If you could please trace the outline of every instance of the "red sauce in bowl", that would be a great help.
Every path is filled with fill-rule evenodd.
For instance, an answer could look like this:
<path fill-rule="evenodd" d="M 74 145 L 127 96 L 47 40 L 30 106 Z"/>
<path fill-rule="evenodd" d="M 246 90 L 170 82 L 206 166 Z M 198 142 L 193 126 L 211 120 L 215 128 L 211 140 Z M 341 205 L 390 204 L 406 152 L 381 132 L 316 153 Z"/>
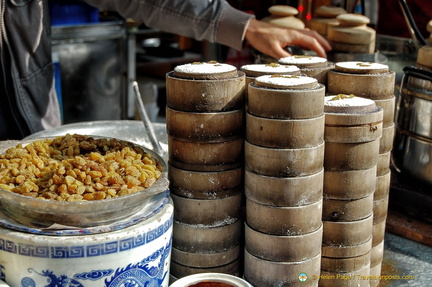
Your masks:
<path fill-rule="evenodd" d="M 206 282 L 202 282 L 195 284 L 187 286 L 189 287 L 235 287 L 235 286 L 230 284 L 218 282 L 207 281 Z"/>

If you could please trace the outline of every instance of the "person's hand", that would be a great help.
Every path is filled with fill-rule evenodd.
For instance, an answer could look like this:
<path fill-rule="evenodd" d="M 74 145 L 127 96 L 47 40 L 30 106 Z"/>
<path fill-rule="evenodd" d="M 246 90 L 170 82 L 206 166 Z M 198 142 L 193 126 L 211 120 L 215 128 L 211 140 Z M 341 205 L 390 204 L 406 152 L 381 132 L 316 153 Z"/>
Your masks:
<path fill-rule="evenodd" d="M 254 19 L 251 19 L 248 26 L 245 34 L 245 38 L 249 44 L 259 51 L 267 55 L 277 59 L 289 56 L 291 55 L 284 48 L 290 45 L 295 45 L 307 50 L 313 50 L 321 57 L 326 57 L 326 51 L 331 51 L 331 46 L 320 34 L 315 31 L 307 29 L 301 30 L 281 27 Z"/>

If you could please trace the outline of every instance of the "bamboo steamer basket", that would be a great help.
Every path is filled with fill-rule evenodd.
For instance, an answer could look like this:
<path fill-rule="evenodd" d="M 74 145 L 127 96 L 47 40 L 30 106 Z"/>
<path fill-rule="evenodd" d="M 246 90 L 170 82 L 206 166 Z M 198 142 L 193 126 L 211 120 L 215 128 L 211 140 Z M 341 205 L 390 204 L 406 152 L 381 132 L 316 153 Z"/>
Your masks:
<path fill-rule="evenodd" d="M 334 68 L 334 63 L 328 62 L 326 58 L 319 57 L 315 56 L 301 55 L 293 55 L 287 57 L 281 58 L 277 61 L 281 64 L 286 65 L 295 65 L 300 69 L 301 73 L 309 77 L 314 78 L 321 84 L 326 85 L 327 81 L 327 72 Z"/>
<path fill-rule="evenodd" d="M 373 214 L 374 218 L 379 218 L 386 217 L 388 212 L 389 196 L 390 195 L 387 195 L 382 198 L 373 200 Z"/>
<path fill-rule="evenodd" d="M 230 111 L 210 112 L 187 112 L 176 110 L 166 107 L 166 126 L 167 134 L 177 139 L 201 141 L 215 140 L 221 138 L 229 138 L 232 136 L 242 136 L 244 133 L 244 108 Z"/>
<path fill-rule="evenodd" d="M 319 117 L 324 114 L 324 106 L 325 86 L 321 84 L 317 85 L 317 87 L 308 89 L 277 89 L 265 88 L 258 86 L 254 83 L 251 83 L 248 87 L 248 112 L 253 115 L 270 118 L 289 119 L 303 119 Z"/>
<path fill-rule="evenodd" d="M 343 222 L 323 221 L 323 245 L 338 246 L 355 246 L 366 242 L 371 238 L 372 232 L 373 216 L 371 215 L 368 217 L 360 220 L 347 222 Z M 336 257 L 324 254 L 323 256 L 332 257 Z"/>
<path fill-rule="evenodd" d="M 174 211 L 174 220 L 188 224 L 195 224 L 212 225 L 219 224 L 226 221 L 240 219 L 242 216 L 243 193 L 239 192 L 236 194 L 218 199 L 200 199 L 188 198 L 172 194 L 171 197 L 176 207 Z"/>
<path fill-rule="evenodd" d="M 363 255 L 370 251 L 372 247 L 372 238 L 370 235 L 370 238 L 366 241 L 359 244 L 353 245 L 343 245 L 345 244 L 331 245 L 323 244 L 322 249 L 322 256 L 336 258 L 348 258 Z"/>
<path fill-rule="evenodd" d="M 350 95 L 338 94 L 340 95 L 332 95 L 325 97 L 325 132 L 324 137 L 326 142 L 355 143 L 369 142 L 381 138 L 383 123 L 383 109 L 376 106 L 376 103 L 372 100 Z"/>
<path fill-rule="evenodd" d="M 172 71 L 166 74 L 167 106 L 175 110 L 194 112 L 217 112 L 222 111 L 237 110 L 243 107 L 244 103 L 245 75 L 243 71 L 238 71 L 237 77 L 222 79 L 211 80 L 207 79 L 199 80 L 180 78 L 174 76 L 174 72 Z"/>
<path fill-rule="evenodd" d="M 376 189 L 374 195 L 374 200 L 382 199 L 383 198 L 389 195 L 390 188 L 391 184 L 391 171 L 389 168 L 386 173 L 382 175 L 377 176 L 376 187 Z"/>
<path fill-rule="evenodd" d="M 323 185 L 324 171 L 323 169 L 317 173 L 300 177 L 273 177 L 255 173 L 246 169 L 245 172 L 245 192 L 246 196 L 257 202 L 268 205 L 277 206 L 282 206 L 291 207 L 307 205 L 318 201 L 322 198 L 323 190 Z"/>
<path fill-rule="evenodd" d="M 306 260 L 314 257 L 321 252 L 322 226 L 315 231 L 301 235 L 286 236 L 267 234 L 256 230 L 252 228 L 247 224 L 245 224 L 245 248 L 250 254 L 261 259 L 279 262 L 297 262 Z"/>
<path fill-rule="evenodd" d="M 377 176 L 381 176 L 387 173 L 388 173 L 389 169 L 390 169 L 391 155 L 391 151 L 387 152 L 381 153 L 380 152 L 378 156 L 377 169 Z"/>
<path fill-rule="evenodd" d="M 325 141 L 328 142 L 358 143 L 372 141 L 381 138 L 383 127 L 382 121 L 378 122 L 365 123 L 361 125 L 349 126 L 337 126 L 330 124 L 326 123 L 325 128 Z M 326 114 L 326 117 L 330 114 Z"/>
<path fill-rule="evenodd" d="M 319 286 L 328 287 L 369 287 L 369 280 L 368 280 L 370 272 L 370 264 L 366 264 L 368 265 L 360 269 L 349 272 L 337 272 L 321 271 L 321 278 Z"/>
<path fill-rule="evenodd" d="M 339 273 L 354 272 L 358 270 L 362 270 L 367 267 L 370 267 L 371 257 L 371 252 L 368 252 L 362 255 L 354 257 L 342 258 L 321 257 L 321 270 L 330 272 Z"/>
<path fill-rule="evenodd" d="M 245 167 L 249 170 L 259 174 L 278 177 L 284 177 L 305 176 L 317 173 L 321 171 L 324 163 L 324 142 L 314 147 L 308 148 L 286 149 L 280 149 L 264 147 L 252 144 L 245 140 Z"/>
<path fill-rule="evenodd" d="M 221 252 L 225 250 L 233 248 L 240 244 L 241 232 L 243 227 L 242 224 L 242 220 L 236 220 L 232 219 L 217 225 L 195 225 L 185 224 L 174 220 L 173 229 L 174 227 L 173 236 L 173 247 L 182 251 L 194 253 L 200 253 L 204 252 L 213 253 Z"/>
<path fill-rule="evenodd" d="M 247 112 L 246 117 L 246 140 L 255 145 L 263 146 L 273 148 L 287 148 L 291 149 L 302 148 L 307 148 L 316 146 L 322 143 L 324 139 L 324 115 L 315 118 L 305 119 L 275 119 L 255 116 Z"/>
<path fill-rule="evenodd" d="M 329 61 L 325 67 L 307 68 L 301 68 L 301 71 L 304 75 L 317 79 L 318 83 L 325 85 L 327 84 L 327 75 L 330 70 L 334 69 L 334 63 L 330 62 Z"/>
<path fill-rule="evenodd" d="M 240 258 L 230 263 L 221 266 L 207 267 L 193 267 L 185 265 L 180 264 L 174 261 L 171 261 L 170 266 L 170 272 L 173 281 L 190 275 L 201 273 L 222 273 L 236 276 L 240 276 L 240 269 L 241 265 L 240 262 Z"/>
<path fill-rule="evenodd" d="M 383 241 L 373 246 L 372 245 L 371 254 L 371 259 L 370 259 L 372 267 L 382 263 L 384 255 L 384 241 Z"/>
<path fill-rule="evenodd" d="M 169 163 L 168 166 L 168 176 L 170 183 L 170 190 L 174 189 L 176 194 L 191 198 L 220 198 L 236 192 L 243 184 L 243 167 L 228 170 L 213 172 L 199 172 L 180 169 L 175 167 Z"/>
<path fill-rule="evenodd" d="M 198 141 L 178 139 L 168 135 L 169 162 L 178 168 L 195 171 L 221 171 L 236 168 L 242 166 L 243 160 L 243 149 L 244 139 L 240 136 L 233 136 L 229 138 L 223 138 L 207 141 Z"/>
<path fill-rule="evenodd" d="M 376 105 L 382 108 L 383 110 L 383 126 L 384 128 L 389 126 L 393 124 L 395 119 L 395 106 L 396 96 L 393 95 L 386 99 L 379 100 L 375 100 Z"/>
<path fill-rule="evenodd" d="M 380 263 L 374 266 L 371 266 L 370 270 L 370 274 L 371 278 L 369 281 L 370 283 L 370 287 L 374 287 L 379 286 L 381 273 L 382 269 L 382 263 Z"/>
<path fill-rule="evenodd" d="M 344 222 L 361 220 L 368 217 L 372 215 L 374 205 L 373 196 L 373 192 L 371 194 L 363 198 L 357 199 L 345 200 L 328 198 L 324 197 L 323 202 L 323 209 L 322 220 L 327 221 Z"/>
<path fill-rule="evenodd" d="M 376 165 L 368 169 L 335 171 L 325 170 L 324 175 L 324 181 L 323 190 L 324 196 L 336 199 L 345 199 L 345 200 L 362 198 L 374 193 L 377 184 L 376 181 Z"/>
<path fill-rule="evenodd" d="M 389 152 L 392 150 L 395 133 L 395 125 L 393 122 L 392 124 L 382 129 L 382 136 L 380 140 L 380 144 L 379 151 L 380 154 Z"/>
<path fill-rule="evenodd" d="M 388 71 L 388 66 L 376 63 L 358 62 L 351 61 L 353 62 L 342 62 L 336 63 L 335 68 L 328 73 L 328 79 L 327 92 L 330 94 L 353 94 L 357 96 L 377 100 L 389 99 L 394 97 L 395 72 L 391 71 Z"/>
<path fill-rule="evenodd" d="M 254 286 L 266 287 L 269 286 L 294 286 L 292 287 L 318 286 L 318 280 L 311 275 L 320 274 L 320 262 L 321 258 L 320 254 L 312 258 L 298 262 L 280 262 L 264 260 L 252 255 L 245 249 L 244 266 L 244 278 Z M 303 282 L 299 280 L 301 275 L 305 275 L 308 276 L 307 280 Z"/>
<path fill-rule="evenodd" d="M 336 170 L 357 170 L 368 169 L 374 166 L 376 166 L 378 159 L 380 140 L 379 139 L 368 142 L 360 143 L 348 143 L 326 142 L 324 159 L 324 169 L 333 171 Z"/>
<path fill-rule="evenodd" d="M 336 51 L 340 53 L 350 53 L 369 54 L 373 54 L 375 53 L 376 41 L 371 42 L 366 44 L 359 44 L 343 43 L 329 40 L 329 43 L 333 50 L 334 51 Z"/>
<path fill-rule="evenodd" d="M 281 207 L 266 205 L 255 201 L 247 197 L 246 198 L 246 221 L 249 226 L 254 229 L 261 232 L 274 235 L 282 235 L 286 236 L 303 235 L 317 230 L 321 226 L 322 200 L 320 200 L 312 204 L 295 207 Z"/>
<path fill-rule="evenodd" d="M 234 247 L 220 252 L 215 252 L 211 253 L 206 251 L 199 253 L 187 252 L 174 248 L 172 250 L 171 256 L 171 260 L 178 264 L 187 266 L 192 267 L 203 268 L 207 268 L 218 267 L 232 263 L 239 259 L 241 252 L 241 244 Z"/>
<path fill-rule="evenodd" d="M 383 241 L 384 241 L 385 234 L 386 222 L 387 216 L 383 216 L 383 217 L 373 219 L 372 234 L 372 246 L 375 246 Z"/>
<path fill-rule="evenodd" d="M 246 84 L 245 95 L 247 98 L 249 84 L 254 82 L 256 77 L 267 75 L 281 74 L 282 75 L 299 75 L 302 73 L 298 67 L 294 66 L 281 65 L 277 63 L 269 63 L 267 64 L 251 64 L 240 66 L 240 70 L 244 72 L 246 76 Z"/>

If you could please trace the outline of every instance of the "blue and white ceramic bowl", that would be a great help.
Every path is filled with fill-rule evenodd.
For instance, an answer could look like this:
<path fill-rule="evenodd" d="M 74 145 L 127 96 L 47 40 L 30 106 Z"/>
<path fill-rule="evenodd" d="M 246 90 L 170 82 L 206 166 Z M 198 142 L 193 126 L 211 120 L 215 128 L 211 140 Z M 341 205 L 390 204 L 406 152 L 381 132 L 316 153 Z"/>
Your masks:
<path fill-rule="evenodd" d="M 35 232 L 26 232 L 15 229 L 13 224 L 8 227 L 0 226 L 0 279 L 12 287 L 53 286 L 81 286 L 85 287 L 144 286 L 151 287 L 168 286 L 169 278 L 169 265 L 171 254 L 173 218 L 173 205 L 168 192 L 153 213 L 146 214 L 143 220 L 132 219 L 134 223 L 126 227 L 103 233 L 98 232 L 82 235 L 76 235 L 77 231 L 69 232 L 66 236 L 46 235 L 47 231 Z"/>

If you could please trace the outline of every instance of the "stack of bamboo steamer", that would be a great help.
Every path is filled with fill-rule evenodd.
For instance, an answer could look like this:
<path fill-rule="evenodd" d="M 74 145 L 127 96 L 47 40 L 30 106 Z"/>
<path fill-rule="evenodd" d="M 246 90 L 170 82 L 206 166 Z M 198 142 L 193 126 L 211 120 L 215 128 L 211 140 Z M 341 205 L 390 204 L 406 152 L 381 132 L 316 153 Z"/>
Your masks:
<path fill-rule="evenodd" d="M 321 6 L 314 10 L 314 16 L 308 23 L 308 27 L 312 30 L 316 31 L 325 38 L 327 38 L 327 32 L 329 26 L 335 26 L 339 24 L 339 21 L 335 18 L 341 14 L 345 14 L 348 12 L 344 8 L 340 7 L 332 6 Z"/>
<path fill-rule="evenodd" d="M 374 29 L 367 26 L 370 22 L 369 18 L 363 15 L 349 13 L 341 14 L 336 17 L 339 23 L 340 24 L 328 26 L 327 34 L 327 38 L 334 52 L 355 53 L 362 53 L 371 54 L 375 53 L 376 39 L 376 32 Z"/>
<path fill-rule="evenodd" d="M 239 275 L 241 271 L 243 216 L 244 200 L 243 196 L 244 182 L 243 154 L 244 138 L 244 102 L 245 74 L 232 66 L 211 61 L 192 63 L 178 66 L 166 75 L 167 97 L 166 120 L 168 139 L 168 159 L 171 196 L 174 202 L 173 244 L 170 273 L 172 280 L 196 273 L 215 272 Z"/>
<path fill-rule="evenodd" d="M 370 273 L 372 275 L 380 275 L 383 256 L 384 246 L 385 225 L 387 216 L 391 174 L 390 167 L 390 160 L 395 130 L 394 120 L 395 104 L 394 86 L 395 80 L 395 72 L 389 70 L 387 65 L 377 63 L 359 62 L 341 62 L 335 64 L 335 69 L 329 72 L 327 89 L 329 94 L 353 94 L 357 96 L 374 100 L 377 106 L 383 108 L 383 120 L 382 135 L 379 141 L 379 151 L 376 172 L 376 187 L 373 199 L 373 230 Z M 370 286 L 377 286 L 379 282 L 373 279 Z"/>
<path fill-rule="evenodd" d="M 334 68 L 334 64 L 332 62 L 328 62 L 326 58 L 316 56 L 304 55 L 291 55 L 293 56 L 284 57 L 279 59 L 277 63 L 284 65 L 292 65 L 296 66 L 300 69 L 301 73 L 309 77 L 312 77 L 317 79 L 320 84 L 327 85 L 327 75 L 328 71 Z"/>
<path fill-rule="evenodd" d="M 382 133 L 383 110 L 372 100 L 351 95 L 339 94 L 325 97 L 325 146 L 324 171 L 323 230 L 323 238 L 320 286 L 369 286 L 368 277 L 370 273 L 371 255 L 373 236 L 373 202 L 376 185 L 376 174 L 379 151 L 379 144 Z"/>
<path fill-rule="evenodd" d="M 244 72 L 246 76 L 246 83 L 245 96 L 247 97 L 248 88 L 249 83 L 254 82 L 255 78 L 260 76 L 267 75 L 273 75 L 277 74 L 282 75 L 300 75 L 301 71 L 297 66 L 291 65 L 283 65 L 272 62 L 274 63 L 262 64 L 251 64 L 240 66 L 240 70 Z"/>
<path fill-rule="evenodd" d="M 318 280 L 308 280 L 304 283 L 305 276 L 319 275 L 320 269 L 322 229 L 322 199 L 324 152 L 324 105 L 325 87 L 313 78 L 304 76 L 282 75 L 267 75 L 256 77 L 254 82 L 249 84 L 248 89 L 245 144 L 245 183 L 246 207 L 244 278 L 254 286 L 318 286 Z"/>

